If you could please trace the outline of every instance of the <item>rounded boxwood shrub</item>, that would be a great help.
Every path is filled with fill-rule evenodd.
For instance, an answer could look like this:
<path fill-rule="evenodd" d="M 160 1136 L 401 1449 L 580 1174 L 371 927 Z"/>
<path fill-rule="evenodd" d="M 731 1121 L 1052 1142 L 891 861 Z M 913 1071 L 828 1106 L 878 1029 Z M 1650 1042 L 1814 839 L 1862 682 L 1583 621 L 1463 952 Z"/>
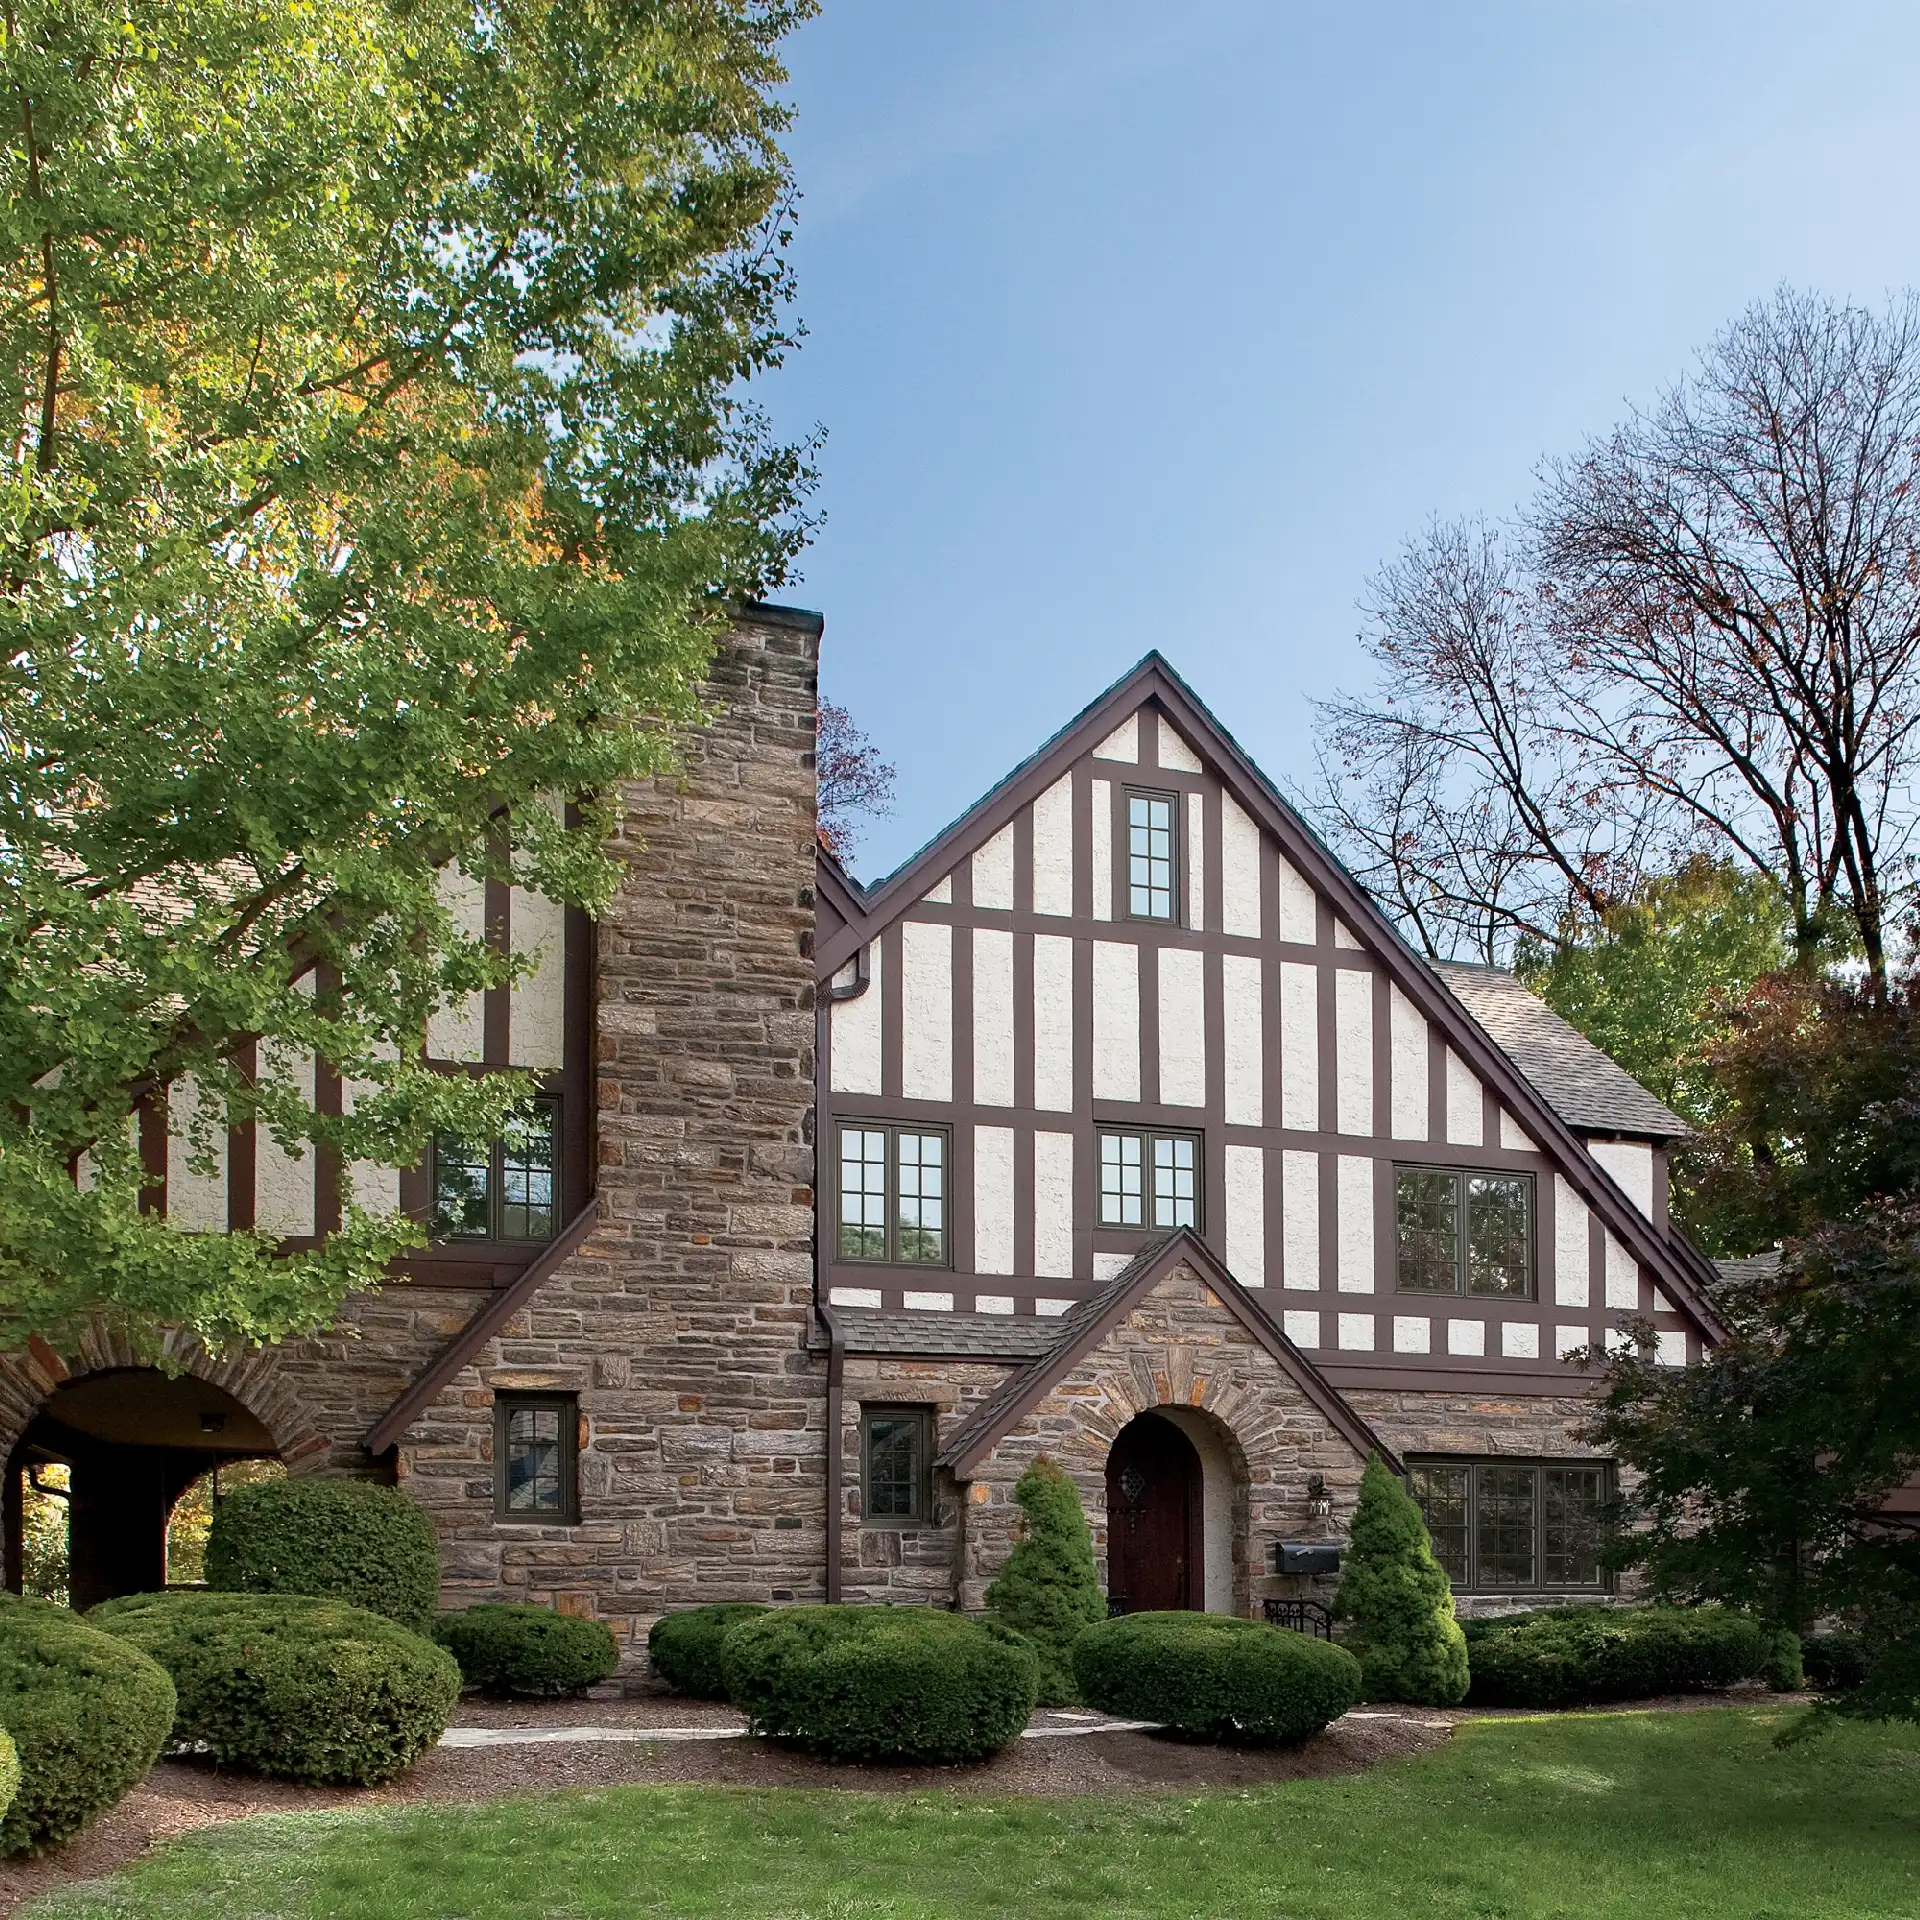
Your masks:
<path fill-rule="evenodd" d="M 1804 1673 L 1808 1683 L 1821 1693 L 1841 1694 L 1859 1690 L 1868 1676 L 1870 1659 L 1864 1638 L 1852 1629 L 1839 1629 L 1810 1634 L 1802 1643 Z"/>
<path fill-rule="evenodd" d="M 1091 1705 L 1115 1714 L 1152 1721 L 1198 1736 L 1265 1744 L 1302 1739 L 1345 1713 L 1363 1698 L 1361 1665 L 1348 1650 L 1305 1634 L 1237 1618 L 1184 1611 L 1129 1614 L 1087 1627 L 1073 1645 L 1073 1665 L 1082 1696 Z"/>
<path fill-rule="evenodd" d="M 655 1621 L 648 1635 L 648 1652 L 651 1671 L 677 1691 L 695 1698 L 722 1700 L 728 1697 L 721 1659 L 721 1647 L 728 1633 L 741 1622 L 770 1612 L 768 1607 L 749 1603 L 719 1603 L 664 1615 Z"/>
<path fill-rule="evenodd" d="M 576 1693 L 610 1676 L 618 1666 L 619 1652 L 613 1633 L 603 1622 L 560 1614 L 549 1608 L 530 1605 L 484 1604 L 440 1615 L 432 1637 L 455 1658 L 465 1684 L 489 1693 L 510 1696 L 547 1697 Z"/>
<path fill-rule="evenodd" d="M 439 1738 L 460 1692 L 460 1671 L 447 1651 L 378 1614 L 331 1600 L 285 1595 L 172 1592 L 109 1600 L 88 1616 L 106 1632 L 150 1655 L 171 1675 L 179 1701 L 173 1736 L 182 1745 L 201 1744 L 217 1762 L 260 1774 L 318 1783 L 372 1785 L 393 1778 Z"/>
<path fill-rule="evenodd" d="M 722 1660 L 728 1695 L 748 1716 L 755 1732 L 784 1739 L 832 1760 L 951 1763 L 983 1759 L 1019 1735 L 1035 1707 L 1039 1664 L 1032 1646 L 1008 1631 L 997 1632 L 949 1612 L 903 1606 L 794 1606 L 737 1623 L 725 1638 Z"/>
<path fill-rule="evenodd" d="M 1751 1616 L 1715 1607 L 1616 1607 L 1597 1604 L 1537 1611 L 1469 1624 L 1470 1703 L 1547 1708 L 1717 1689 L 1768 1675 L 1775 1662 L 1774 1633 Z"/>
<path fill-rule="evenodd" d="M 175 1718 L 175 1690 L 166 1672 L 140 1650 L 91 1626 L 65 1608 L 0 1594 L 0 1725 L 10 1737 L 17 1761 L 17 1786 L 0 1824 L 0 1852 L 11 1854 L 64 1841 L 111 1807 L 147 1772 L 166 1740 Z"/>
<path fill-rule="evenodd" d="M 423 1634 L 430 1630 L 438 1602 L 439 1568 L 436 1538 L 427 1517 L 398 1490 L 347 1478 L 287 1478 L 236 1489 L 215 1503 L 205 1554 L 206 1579 L 213 1590 L 234 1593 L 276 1593 L 330 1598 L 385 1615 Z"/>

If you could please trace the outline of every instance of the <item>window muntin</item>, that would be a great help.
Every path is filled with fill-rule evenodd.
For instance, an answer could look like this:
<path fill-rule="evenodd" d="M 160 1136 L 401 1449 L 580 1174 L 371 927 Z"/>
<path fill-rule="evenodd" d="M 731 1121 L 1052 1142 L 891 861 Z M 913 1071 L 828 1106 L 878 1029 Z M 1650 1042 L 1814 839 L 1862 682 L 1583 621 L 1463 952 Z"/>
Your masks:
<path fill-rule="evenodd" d="M 1396 1168 L 1397 1284 L 1402 1291 L 1452 1292 L 1490 1298 L 1531 1298 L 1533 1293 L 1534 1176 L 1460 1169 Z"/>
<path fill-rule="evenodd" d="M 861 1409 L 862 1513 L 867 1521 L 926 1522 L 930 1515 L 930 1468 L 933 1435 L 931 1415 L 925 1407 L 873 1407 Z"/>
<path fill-rule="evenodd" d="M 437 1239 L 544 1242 L 555 1235 L 558 1185 L 558 1102 L 543 1099 L 512 1120 L 501 1138 L 486 1144 L 469 1143 L 450 1135 L 436 1136 L 431 1153 L 431 1234 Z"/>
<path fill-rule="evenodd" d="M 840 1128 L 838 1254 L 841 1260 L 945 1267 L 950 1257 L 948 1212 L 949 1140 L 945 1130 L 862 1123 Z"/>
<path fill-rule="evenodd" d="M 1606 1582 L 1598 1554 L 1610 1484 L 1610 1468 L 1606 1462 L 1567 1463 L 1497 1460 L 1409 1462 L 1408 1489 L 1425 1517 L 1436 1558 L 1457 1590 L 1485 1592 L 1602 1590 Z"/>
<path fill-rule="evenodd" d="M 1099 1135 L 1100 1163 L 1099 1225 L 1106 1227 L 1199 1228 L 1199 1144 L 1194 1135 L 1103 1131 Z"/>
<path fill-rule="evenodd" d="M 1133 918 L 1175 921 L 1177 797 L 1165 794 L 1128 792 L 1127 796 L 1129 913 Z"/>
<path fill-rule="evenodd" d="M 573 1395 L 500 1394 L 495 1401 L 495 1439 L 496 1517 L 507 1520 L 552 1524 L 573 1524 L 577 1519 L 578 1408 Z"/>

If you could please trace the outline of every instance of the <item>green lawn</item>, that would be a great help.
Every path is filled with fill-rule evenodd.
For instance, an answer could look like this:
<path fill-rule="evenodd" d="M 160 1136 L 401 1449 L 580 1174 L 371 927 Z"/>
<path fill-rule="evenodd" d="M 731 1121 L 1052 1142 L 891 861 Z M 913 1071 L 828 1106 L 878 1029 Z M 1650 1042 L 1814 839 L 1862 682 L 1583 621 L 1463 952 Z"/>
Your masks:
<path fill-rule="evenodd" d="M 51 1896 L 28 1910 L 33 1916 L 373 1920 L 588 1920 L 588 1916 L 779 1916 L 781 1920 L 930 1920 L 934 1916 L 1246 1916 L 1248 1920 L 1597 1920 L 1708 1916 L 1769 1920 L 1920 1915 L 1920 1730 L 1848 1728 L 1784 1751 L 1770 1744 L 1786 1713 L 1715 1712 L 1471 1723 L 1444 1750 L 1361 1777 L 1220 1794 L 1046 1802 L 642 1787 L 578 1792 L 466 1808 L 264 1817 L 176 1842 L 119 1878 Z"/>

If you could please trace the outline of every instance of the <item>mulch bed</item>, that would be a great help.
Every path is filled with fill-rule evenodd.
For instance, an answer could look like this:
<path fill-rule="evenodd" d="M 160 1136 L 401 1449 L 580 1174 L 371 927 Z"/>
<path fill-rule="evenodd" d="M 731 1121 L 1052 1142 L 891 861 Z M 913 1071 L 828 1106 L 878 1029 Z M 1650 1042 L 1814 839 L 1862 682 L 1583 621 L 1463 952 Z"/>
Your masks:
<path fill-rule="evenodd" d="M 39 1859 L 0 1862 L 0 1920 L 26 1900 L 60 1883 L 112 1874 L 162 1839 L 261 1812 L 438 1802 L 475 1803 L 511 1795 L 626 1784 L 1057 1796 L 1237 1789 L 1281 1781 L 1352 1774 L 1439 1745 L 1457 1723 L 1482 1712 L 1363 1709 L 1297 1746 L 1269 1749 L 1227 1747 L 1138 1732 L 1018 1740 L 983 1764 L 951 1767 L 887 1768 L 831 1765 L 761 1740 L 551 1743 L 433 1750 L 393 1784 L 380 1789 L 326 1789 L 260 1780 L 192 1760 L 163 1760 L 123 1802 L 67 1846 Z M 596 1725 L 655 1728 L 738 1727 L 741 1718 L 729 1707 L 672 1698 L 538 1703 L 464 1702 L 454 1724 L 491 1727 Z M 1732 1695 L 1686 1696 L 1636 1706 L 1681 1709 L 1754 1703 L 1789 1704 L 1795 1697 L 1741 1690 Z M 1041 1723 L 1066 1724 L 1068 1716 L 1041 1715 Z"/>

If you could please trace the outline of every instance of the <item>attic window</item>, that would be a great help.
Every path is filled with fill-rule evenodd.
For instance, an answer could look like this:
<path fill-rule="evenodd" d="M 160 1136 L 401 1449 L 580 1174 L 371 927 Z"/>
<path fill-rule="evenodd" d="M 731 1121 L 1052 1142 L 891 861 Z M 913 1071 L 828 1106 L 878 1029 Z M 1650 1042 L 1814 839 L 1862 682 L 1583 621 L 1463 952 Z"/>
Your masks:
<path fill-rule="evenodd" d="M 1170 921 L 1175 918 L 1176 846 L 1177 798 L 1168 794 L 1128 792 L 1129 915 L 1134 918 Z"/>

